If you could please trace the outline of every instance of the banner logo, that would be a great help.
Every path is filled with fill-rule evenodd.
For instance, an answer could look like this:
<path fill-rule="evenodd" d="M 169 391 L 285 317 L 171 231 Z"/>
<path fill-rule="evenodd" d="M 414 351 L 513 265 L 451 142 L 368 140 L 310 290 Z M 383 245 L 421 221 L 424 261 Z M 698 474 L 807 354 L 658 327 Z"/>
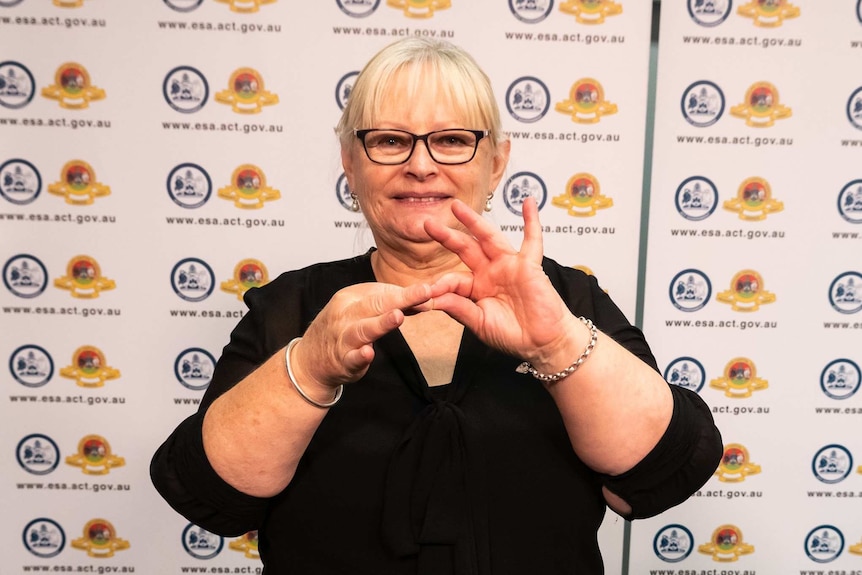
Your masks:
<path fill-rule="evenodd" d="M 862 555 L 862 540 L 860 542 L 852 545 L 848 548 L 848 552 L 854 554 L 858 555 Z M 862 7 L 862 0 L 860 0 L 860 7 Z M 860 22 L 862 22 L 862 16 L 860 16 Z M 859 13 L 862 14 L 862 12 Z"/>
<path fill-rule="evenodd" d="M 42 262 L 33 256 L 26 254 L 22 254 L 11 257 L 3 266 L 3 279 L 5 287 L 13 294 L 22 298 L 31 298 L 36 297 L 44 291 L 48 283 L 48 277 L 47 270 Z"/>
<path fill-rule="evenodd" d="M 36 200 L 42 190 L 42 181 L 40 173 L 34 165 L 24 159 L 11 159 L 0 165 L 0 196 L 12 203 L 18 205 L 26 205 Z M 859 202 L 862 203 L 862 197 Z"/>
<path fill-rule="evenodd" d="M 681 311 L 688 312 L 694 312 L 700 310 L 708 303 L 712 292 L 710 279 L 698 269 L 686 269 L 675 275 L 669 286 L 669 293 L 670 299 L 674 306 Z"/>
<path fill-rule="evenodd" d="M 451 7 L 451 0 L 387 0 L 387 5 L 391 7 L 402 11 L 406 17 L 423 19 L 433 17 L 436 10 L 443 10 Z"/>
<path fill-rule="evenodd" d="M 335 0 L 340 10 L 349 16 L 356 18 L 361 18 L 366 17 L 372 14 L 378 9 L 381 0 Z"/>
<path fill-rule="evenodd" d="M 259 12 L 260 6 L 274 3 L 278 0 L 214 0 L 224 4 L 229 4 L 231 11 L 241 13 L 250 13 Z"/>
<path fill-rule="evenodd" d="M 688 13 L 694 22 L 703 27 L 714 27 L 724 22 L 732 11 L 732 0 L 720 1 L 687 0 Z"/>
<path fill-rule="evenodd" d="M 786 0 L 752 0 L 745 4 L 741 5 L 737 11 L 739 15 L 753 19 L 754 25 L 760 27 L 778 27 L 782 25 L 784 20 L 798 17 L 800 14 L 800 9 Z"/>
<path fill-rule="evenodd" d="M 862 373 L 858 364 L 849 359 L 843 358 L 831 361 L 822 371 L 820 377 L 820 385 L 824 394 L 831 398 L 840 400 L 849 398 L 855 394 L 858 390 L 862 381 Z"/>
<path fill-rule="evenodd" d="M 507 109 L 511 116 L 518 121 L 525 123 L 533 123 L 542 118 L 550 108 L 550 93 L 546 85 L 536 77 L 526 76 L 517 79 L 508 87 L 505 98 Z"/>
<path fill-rule="evenodd" d="M 847 115 L 851 124 L 858 129 L 862 129 L 862 87 L 859 87 L 853 92 L 848 100 L 847 107 Z"/>
<path fill-rule="evenodd" d="M 0 0 L 0 7 L 11 7 L 16 5 L 22 2 L 24 0 Z"/>
<path fill-rule="evenodd" d="M 103 387 L 106 381 L 120 378 L 120 371 L 108 365 L 102 351 L 94 346 L 81 346 L 73 353 L 70 365 L 60 369 L 60 376 L 75 380 L 77 385 L 81 387 L 92 388 Z"/>
<path fill-rule="evenodd" d="M 840 530 L 833 526 L 829 525 L 821 525 L 811 530 L 807 535 L 805 539 L 805 552 L 810 559 L 818 563 L 827 563 L 832 561 L 838 557 L 843 550 L 845 542 L 843 534 Z"/>
<path fill-rule="evenodd" d="M 588 124 L 600 122 L 602 116 L 614 114 L 618 111 L 617 105 L 605 100 L 603 87 L 597 80 L 590 78 L 583 78 L 576 81 L 570 88 L 569 98 L 555 104 L 555 111 L 569 115 L 572 121 L 581 124 Z"/>
<path fill-rule="evenodd" d="M 753 553 L 755 549 L 753 545 L 744 542 L 743 534 L 739 528 L 733 525 L 727 524 L 720 526 L 714 530 L 709 543 L 702 544 L 698 548 L 698 552 L 704 554 L 711 555 L 714 561 L 725 562 L 733 562 L 738 560 L 740 556 Z"/>
<path fill-rule="evenodd" d="M 173 168 L 167 177 L 167 191 L 173 202 L 184 208 L 195 209 L 204 205 L 209 199 L 212 193 L 212 181 L 205 169 L 195 163 L 182 163 Z"/>
<path fill-rule="evenodd" d="M 747 125 L 753 127 L 772 127 L 776 120 L 785 119 L 792 115 L 792 109 L 779 103 L 778 89 L 769 82 L 757 82 L 749 87 L 746 92 L 744 102 L 731 107 L 730 114 L 735 117 L 745 119 Z"/>
<path fill-rule="evenodd" d="M 677 188 L 675 196 L 675 203 L 678 213 L 687 220 L 698 221 L 708 218 L 714 211 L 718 202 L 718 192 L 714 183 L 706 177 L 700 176 L 692 176 L 683 181 Z"/>
<path fill-rule="evenodd" d="M 258 530 L 248 532 L 242 536 L 234 540 L 229 543 L 229 549 L 236 551 L 243 552 L 245 557 L 251 559 L 259 559 L 260 557 L 258 547 Z"/>
<path fill-rule="evenodd" d="M 335 188 L 337 199 L 341 206 L 353 213 L 354 211 L 352 207 L 353 201 L 346 176 L 343 172 L 338 177 Z"/>
<path fill-rule="evenodd" d="M 590 217 L 595 215 L 599 209 L 605 209 L 613 206 L 612 198 L 602 195 L 599 182 L 594 176 L 588 173 L 578 173 L 570 177 L 566 185 L 566 192 L 552 198 L 552 205 L 565 209 L 569 215 L 577 217 Z"/>
<path fill-rule="evenodd" d="M 575 16 L 577 22 L 584 24 L 600 24 L 604 23 L 606 17 L 622 14 L 623 6 L 612 0 L 563 0 L 560 5 L 560 11 Z"/>
<path fill-rule="evenodd" d="M 190 12 L 198 8 L 202 4 L 203 0 L 164 0 L 165 4 L 172 9 L 179 12 Z"/>
<path fill-rule="evenodd" d="M 534 24 L 542 21 L 550 14 L 553 9 L 553 0 L 508 0 L 509 9 L 514 16 L 520 21 L 529 24 Z"/>
<path fill-rule="evenodd" d="M 694 539 L 689 529 L 682 525 L 678 524 L 671 524 L 664 527 L 657 532 L 653 541 L 653 548 L 657 557 L 665 562 L 674 563 L 682 561 L 690 555 L 694 546 Z"/>
<path fill-rule="evenodd" d="M 124 550 L 129 548 L 130 544 L 127 540 L 117 537 L 115 529 L 111 523 L 105 519 L 97 518 L 89 521 L 84 525 L 82 537 L 72 540 L 70 545 L 74 548 L 86 551 L 88 556 L 92 557 L 103 558 L 112 557 L 116 551 Z"/>
<path fill-rule="evenodd" d="M 547 188 L 541 177 L 532 172 L 527 171 L 523 171 L 515 174 L 508 179 L 505 184 L 503 190 L 503 200 L 508 209 L 514 214 L 518 216 L 523 216 L 523 204 L 527 198 L 532 197 L 535 199 L 539 210 L 543 208 L 547 200 Z"/>
<path fill-rule="evenodd" d="M 725 106 L 725 98 L 721 89 L 713 82 L 702 80 L 689 85 L 684 91 L 681 101 L 682 114 L 688 123 L 696 127 L 707 127 L 716 123 L 723 114 Z"/>
<path fill-rule="evenodd" d="M 80 467 L 84 474 L 93 475 L 101 475 L 108 474 L 111 468 L 125 466 L 125 459 L 112 453 L 110 445 L 104 437 L 97 435 L 88 435 L 79 440 L 77 453 L 66 457 L 65 462 L 72 466 Z"/>
<path fill-rule="evenodd" d="M 102 291 L 114 289 L 116 285 L 114 280 L 102 277 L 99 264 L 94 258 L 84 255 L 79 255 L 72 258 L 67 264 L 66 275 L 54 280 L 55 287 L 68 290 L 73 297 L 86 299 L 97 298 Z"/>
<path fill-rule="evenodd" d="M 12 352 L 9 363 L 10 371 L 14 379 L 19 383 L 27 387 L 36 388 L 43 386 L 53 377 L 54 365 L 51 355 L 44 349 L 36 345 L 23 345 Z"/>
<path fill-rule="evenodd" d="M 182 532 L 182 543 L 184 548 L 188 554 L 197 559 L 206 560 L 216 557 L 221 551 L 224 545 L 224 538 L 218 535 L 212 533 L 190 522 Z"/>
<path fill-rule="evenodd" d="M 858 21 L 859 19 L 860 24 L 862 24 L 862 0 L 858 0 L 856 8 L 856 13 Z"/>
<path fill-rule="evenodd" d="M 776 300 L 776 295 L 763 289 L 764 283 L 761 275 L 753 270 L 742 270 L 734 275 L 731 281 L 729 289 L 718 293 L 716 298 L 720 302 L 730 304 L 733 311 L 750 312 L 757 311 L 761 305 L 772 303 Z"/>
<path fill-rule="evenodd" d="M 196 391 L 206 390 L 211 380 L 213 372 L 215 368 L 216 361 L 212 354 L 201 348 L 188 348 L 178 355 L 174 364 L 174 373 L 180 383 L 187 388 Z"/>
<path fill-rule="evenodd" d="M 693 357 L 683 356 L 672 361 L 667 367 L 663 375 L 664 379 L 670 384 L 686 388 L 697 393 L 702 389 L 706 379 L 706 374 L 702 363 Z"/>
<path fill-rule="evenodd" d="M 66 163 L 61 170 L 60 180 L 48 186 L 48 192 L 65 198 L 66 204 L 79 205 L 89 205 L 94 203 L 95 198 L 107 196 L 111 193 L 110 187 L 98 182 L 93 168 L 86 162 L 79 160 L 73 160 Z"/>
<path fill-rule="evenodd" d="M 853 460 L 851 453 L 844 446 L 836 444 L 831 444 L 823 447 L 817 451 L 812 460 L 812 471 L 815 477 L 823 483 L 834 484 L 841 482 L 852 472 Z"/>
<path fill-rule="evenodd" d="M 0 62 L 0 106 L 12 109 L 17 109 L 22 108 L 31 102 L 35 93 L 35 81 L 29 69 L 17 62 L 11 61 Z"/>
<path fill-rule="evenodd" d="M 231 177 L 231 184 L 218 190 L 219 197 L 233 201 L 236 207 L 244 209 L 261 209 L 266 201 L 276 200 L 281 198 L 279 190 L 269 187 L 266 181 L 266 177 L 261 168 L 252 164 L 242 164 L 234 170 Z"/>
<path fill-rule="evenodd" d="M 28 551 L 40 558 L 50 558 L 59 554 L 65 546 L 66 540 L 65 533 L 60 525 L 52 519 L 46 518 L 39 518 L 31 521 L 26 525 L 23 531 L 23 536 L 24 544 Z"/>
<path fill-rule="evenodd" d="M 195 113 L 205 106 L 209 95 L 208 82 L 201 72 L 191 66 L 179 66 L 168 72 L 163 83 L 163 95 L 167 103 L 175 110 L 182 113 Z"/>
<path fill-rule="evenodd" d="M 855 224 L 862 223 L 862 179 L 858 179 L 849 182 L 843 187 L 838 197 L 838 210 L 842 217 L 849 222 Z"/>
<path fill-rule="evenodd" d="M 230 293 L 235 293 L 238 299 L 242 302 L 245 292 L 252 288 L 259 287 L 269 282 L 268 272 L 264 264 L 258 260 L 254 259 L 244 259 L 235 266 L 232 279 L 223 281 L 220 286 L 221 290 Z"/>
<path fill-rule="evenodd" d="M 174 266 L 171 272 L 171 284 L 176 294 L 185 301 L 194 302 L 204 301 L 214 290 L 215 278 L 214 273 L 208 264 L 200 259 L 191 257 L 181 260 Z"/>
<path fill-rule="evenodd" d="M 20 466 L 29 473 L 37 475 L 45 475 L 51 473 L 58 465 L 60 458 L 60 452 L 56 443 L 48 436 L 41 434 L 31 434 L 21 439 L 16 448 L 16 458 Z"/>
<path fill-rule="evenodd" d="M 765 219 L 769 213 L 781 212 L 784 208 L 784 204 L 780 201 L 773 199 L 770 185 L 765 179 L 758 177 L 752 177 L 743 181 L 738 188 L 737 196 L 724 202 L 723 208 L 729 211 L 736 212 L 740 219 L 748 221 L 757 221 Z"/>
<path fill-rule="evenodd" d="M 838 275 L 832 282 L 829 288 L 829 299 L 830 303 L 835 310 L 841 313 L 850 314 L 856 313 L 862 310 L 862 292 L 860 292 L 860 285 L 862 285 L 862 273 L 851 271 Z"/>
<path fill-rule="evenodd" d="M 739 482 L 744 481 L 747 476 L 757 474 L 761 472 L 761 466 L 750 461 L 749 452 L 744 446 L 740 444 L 732 443 L 725 446 L 721 460 L 717 469 L 714 474 L 718 477 L 719 481 L 726 482 Z"/>
<path fill-rule="evenodd" d="M 359 71 L 352 71 L 341 77 L 338 82 L 335 89 L 335 94 L 336 102 L 339 107 L 339 109 L 343 111 L 347 104 L 351 92 L 356 79 L 359 74 Z"/>
<path fill-rule="evenodd" d="M 61 65 L 56 71 L 54 79 L 55 83 L 42 89 L 42 96 L 49 99 L 56 100 L 63 109 L 84 109 L 89 107 L 90 102 L 101 100 L 105 98 L 106 94 L 104 90 L 92 85 L 88 71 L 81 65 L 73 62 L 69 62 Z"/>
<path fill-rule="evenodd" d="M 237 113 L 248 114 L 260 113 L 264 106 L 277 104 L 279 100 L 277 95 L 265 89 L 264 81 L 260 73 L 253 69 L 245 67 L 238 69 L 231 74 L 227 89 L 217 92 L 214 97 L 217 102 L 231 105 L 233 111 Z"/>
<path fill-rule="evenodd" d="M 768 381 L 757 376 L 757 371 L 754 362 L 748 358 L 738 357 L 729 361 L 725 366 L 722 377 L 711 380 L 709 386 L 714 389 L 724 391 L 725 397 L 736 398 L 748 398 L 756 391 L 768 389 Z"/>

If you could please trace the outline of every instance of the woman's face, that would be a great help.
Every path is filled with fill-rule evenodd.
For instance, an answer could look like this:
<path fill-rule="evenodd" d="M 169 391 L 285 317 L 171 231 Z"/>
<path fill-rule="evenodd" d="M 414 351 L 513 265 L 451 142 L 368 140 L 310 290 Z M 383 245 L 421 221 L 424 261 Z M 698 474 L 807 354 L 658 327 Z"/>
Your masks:
<path fill-rule="evenodd" d="M 424 221 L 433 218 L 451 227 L 461 227 L 449 208 L 456 197 L 471 206 L 478 212 L 483 209 L 487 196 L 498 186 L 508 159 L 509 143 L 505 142 L 495 149 L 491 140 L 486 137 L 480 140 L 474 160 L 462 165 L 444 165 L 436 163 L 430 156 L 424 142 L 418 141 L 409 160 L 401 165 L 378 165 L 369 160 L 358 137 L 342 149 L 342 161 L 350 189 L 356 194 L 379 248 L 406 251 L 416 249 L 420 244 L 433 242 L 424 230 Z M 400 73 L 393 78 L 392 86 L 383 99 L 384 103 L 376 125 L 361 128 L 389 128 L 403 130 L 419 135 L 438 130 L 455 128 L 484 129 L 489 127 L 468 125 L 446 96 L 438 93 L 437 82 L 432 79 L 411 98 L 406 85 L 406 74 Z"/>

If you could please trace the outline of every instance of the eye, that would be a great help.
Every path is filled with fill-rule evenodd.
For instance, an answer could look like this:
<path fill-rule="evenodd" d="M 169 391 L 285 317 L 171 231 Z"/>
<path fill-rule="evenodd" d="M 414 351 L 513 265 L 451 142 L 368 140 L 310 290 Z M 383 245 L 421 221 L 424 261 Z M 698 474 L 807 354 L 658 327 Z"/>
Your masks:
<path fill-rule="evenodd" d="M 369 134 L 366 140 L 367 145 L 374 147 L 397 149 L 403 149 L 410 146 L 412 139 L 406 134 L 395 132 L 375 132 Z"/>

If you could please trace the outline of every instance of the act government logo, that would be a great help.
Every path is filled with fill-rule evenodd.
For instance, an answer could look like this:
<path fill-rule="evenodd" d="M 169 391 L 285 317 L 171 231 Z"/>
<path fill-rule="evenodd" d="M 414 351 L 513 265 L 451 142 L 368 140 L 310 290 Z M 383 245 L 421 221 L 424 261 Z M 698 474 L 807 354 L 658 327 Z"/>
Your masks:
<path fill-rule="evenodd" d="M 44 475 L 51 473 L 56 469 L 60 460 L 60 451 L 55 441 L 47 435 L 36 433 L 27 436 L 20 440 L 16 448 L 16 458 L 20 467 L 31 474 Z"/>
<path fill-rule="evenodd" d="M 751 461 L 748 450 L 743 445 L 736 443 L 724 445 L 723 454 L 718 467 L 714 474 L 721 482 L 739 482 L 744 481 L 747 476 L 757 474 L 761 472 L 761 466 Z"/>
<path fill-rule="evenodd" d="M 714 561 L 725 562 L 733 562 L 738 560 L 740 556 L 750 554 L 755 551 L 755 546 L 744 541 L 743 533 L 739 527 L 729 524 L 725 524 L 716 528 L 713 532 L 709 542 L 698 546 L 698 552 L 707 555 L 711 555 Z"/>
<path fill-rule="evenodd" d="M 181 537 L 183 547 L 188 554 L 197 559 L 206 560 L 216 557 L 222 550 L 224 546 L 224 538 L 216 534 L 210 532 L 190 522 L 184 529 Z"/>
<path fill-rule="evenodd" d="M 858 0 L 857 3 L 856 10 L 856 14 L 858 21 L 859 19 L 860 24 L 862 24 L 862 0 Z"/>
<path fill-rule="evenodd" d="M 848 100 L 847 107 L 847 115 L 850 122 L 855 128 L 862 130 L 862 85 L 853 92 Z"/>
<path fill-rule="evenodd" d="M 341 206 L 347 210 L 353 212 L 358 212 L 360 209 L 358 201 L 354 200 L 353 194 L 349 187 L 346 175 L 342 172 L 337 179 L 335 189 L 337 199 Z"/>
<path fill-rule="evenodd" d="M 114 454 L 107 439 L 99 435 L 91 434 L 83 437 L 79 442 L 76 453 L 66 457 L 65 462 L 69 465 L 81 468 L 82 472 L 89 475 L 101 475 L 108 474 L 112 468 L 120 467 L 125 465 L 125 458 Z"/>
<path fill-rule="evenodd" d="M 194 347 L 183 350 L 177 357 L 174 363 L 174 373 L 178 381 L 185 387 L 194 391 L 199 391 L 204 390 L 209 386 L 216 363 L 214 356 L 206 350 L 201 348 Z"/>
<path fill-rule="evenodd" d="M 106 98 L 106 91 L 92 84 L 89 73 L 83 65 L 73 62 L 67 62 L 58 67 L 54 79 L 55 83 L 42 89 L 41 95 L 47 99 L 56 100 L 63 109 L 83 109 L 88 108 L 91 102 L 98 101 Z"/>
<path fill-rule="evenodd" d="M 66 536 L 64 531 L 60 524 L 49 518 L 38 518 L 31 521 L 24 527 L 22 535 L 25 548 L 34 555 L 41 558 L 49 558 L 57 556 L 64 549 L 66 541 Z"/>
<path fill-rule="evenodd" d="M 745 119 L 747 125 L 751 127 L 772 127 L 776 120 L 789 118 L 792 114 L 792 109 L 780 103 L 778 90 L 774 85 L 768 82 L 762 81 L 751 85 L 746 92 L 743 102 L 731 107 L 730 114 L 735 117 Z"/>
<path fill-rule="evenodd" d="M 510 84 L 505 96 L 507 110 L 514 119 L 523 123 L 533 123 L 543 118 L 550 108 L 550 91 L 541 79 L 531 76 L 525 76 L 517 79 Z"/>
<path fill-rule="evenodd" d="M 846 314 L 851 314 L 859 312 L 862 308 L 862 274 L 855 271 L 849 271 L 839 274 L 831 283 L 829 289 L 829 302 L 836 311 Z"/>
<path fill-rule="evenodd" d="M 209 85 L 203 74 L 198 70 L 190 66 L 179 66 L 169 71 L 165 77 L 162 90 L 166 102 L 175 110 L 182 113 L 194 113 L 205 107 L 209 94 Z"/>
<path fill-rule="evenodd" d="M 753 312 L 758 310 L 761 305 L 772 303 L 776 301 L 776 295 L 764 289 L 765 283 L 762 276 L 757 271 L 746 269 L 736 273 L 731 280 L 729 289 L 719 292 L 716 298 L 718 302 L 730 304 L 732 310 L 742 312 Z"/>
<path fill-rule="evenodd" d="M 0 105 L 6 108 L 15 109 L 23 108 L 32 101 L 36 88 L 34 77 L 27 67 L 15 61 L 0 62 Z"/>
<path fill-rule="evenodd" d="M 751 396 L 753 392 L 768 389 L 768 381 L 758 376 L 755 364 L 749 357 L 736 357 L 727 362 L 721 377 L 711 380 L 709 386 L 714 389 L 722 391 L 726 397 L 735 398 L 746 398 Z"/>
<path fill-rule="evenodd" d="M 246 533 L 240 537 L 233 540 L 229 543 L 229 549 L 243 553 L 246 558 L 251 559 L 258 559 L 260 558 L 258 546 L 259 542 L 259 538 L 257 529 Z"/>
<path fill-rule="evenodd" d="M 381 0 L 336 0 L 337 5 L 341 11 L 351 17 L 358 18 L 363 18 L 373 14 L 378 8 Z"/>
<path fill-rule="evenodd" d="M 519 217 L 523 216 L 523 204 L 528 198 L 533 197 L 536 201 L 539 211 L 543 208 L 547 200 L 548 194 L 546 185 L 543 179 L 538 175 L 533 172 L 525 171 L 521 171 L 511 176 L 506 182 L 503 189 L 503 200 L 509 211 Z"/>
<path fill-rule="evenodd" d="M 409 18 L 425 19 L 433 17 L 436 11 L 451 8 L 451 0 L 386 0 L 387 7 L 388 6 L 402 11 L 403 15 Z"/>
<path fill-rule="evenodd" d="M 54 374 L 54 363 L 50 354 L 43 348 L 37 345 L 28 344 L 19 347 L 10 354 L 9 366 L 12 377 L 20 384 L 26 387 L 35 388 L 41 387 L 48 383 Z"/>
<path fill-rule="evenodd" d="M 837 527 L 830 525 L 821 525 L 814 528 L 806 535 L 805 542 L 805 551 L 807 556 L 812 560 L 818 563 L 827 563 L 832 561 L 838 557 L 844 549 L 845 541 L 843 533 Z"/>
<path fill-rule="evenodd" d="M 584 24 L 600 24 L 604 23 L 607 17 L 619 15 L 623 13 L 623 6 L 613 0 L 563 0 L 560 5 L 560 11 L 567 14 L 574 15 L 577 22 Z"/>
<path fill-rule="evenodd" d="M 534 24 L 542 21 L 552 12 L 554 4 L 554 0 L 508 0 L 509 9 L 515 18 L 522 22 L 529 24 Z"/>
<path fill-rule="evenodd" d="M 78 255 L 70 259 L 66 268 L 66 275 L 54 280 L 55 287 L 69 291 L 72 297 L 86 299 L 98 298 L 102 291 L 113 290 L 116 286 L 115 280 L 102 276 L 100 264 L 93 258 L 86 255 Z"/>
<path fill-rule="evenodd" d="M 723 92 L 717 84 L 706 80 L 702 80 L 693 83 L 684 90 L 681 100 L 681 107 L 682 113 L 687 122 L 696 127 L 707 127 L 716 123 L 721 117 L 725 108 L 725 98 Z"/>
<path fill-rule="evenodd" d="M 819 481 L 829 484 L 835 484 L 844 480 L 852 471 L 853 463 L 853 459 L 852 455 L 848 449 L 842 445 L 836 444 L 830 444 L 819 449 L 815 454 L 812 460 L 812 471 L 814 475 Z"/>
<path fill-rule="evenodd" d="M 107 381 L 119 378 L 121 374 L 119 370 L 112 367 L 108 364 L 104 353 L 96 346 L 85 345 L 76 349 L 72 355 L 71 364 L 60 369 L 60 376 L 74 380 L 79 387 L 92 388 L 102 387 Z"/>
<path fill-rule="evenodd" d="M 732 0 L 687 0 L 687 7 L 689 15 L 694 22 L 699 25 L 705 27 L 714 27 L 723 23 L 732 12 Z"/>
<path fill-rule="evenodd" d="M 830 398 L 839 400 L 846 399 L 853 396 L 858 390 L 862 381 L 862 373 L 858 364 L 852 360 L 845 358 L 840 358 L 831 361 L 823 369 L 820 376 L 820 387 L 824 394 Z"/>
<path fill-rule="evenodd" d="M 239 13 L 253 13 L 258 12 L 261 6 L 277 2 L 277 0 L 214 0 L 217 2 L 229 5 L 231 11 Z"/>
<path fill-rule="evenodd" d="M 565 192 L 553 197 L 551 201 L 552 205 L 566 210 L 570 216 L 581 217 L 594 217 L 599 209 L 606 209 L 613 206 L 613 199 L 601 193 L 601 187 L 597 178 L 591 174 L 583 172 L 574 174 L 567 182 Z"/>
<path fill-rule="evenodd" d="M 201 207 L 209 200 L 213 189 L 212 181 L 207 171 L 199 165 L 194 163 L 183 163 L 174 167 L 169 173 L 167 179 L 167 191 L 172 201 L 183 208 L 194 209 Z"/>
<path fill-rule="evenodd" d="M 96 198 L 106 196 L 111 193 L 110 187 L 98 181 L 95 171 L 91 165 L 82 160 L 72 160 L 65 163 L 60 172 L 60 179 L 48 186 L 48 193 L 63 197 L 67 204 L 76 205 L 92 205 Z"/>
<path fill-rule="evenodd" d="M 129 541 L 118 537 L 114 527 L 107 519 L 97 518 L 89 521 L 84 525 L 82 536 L 71 541 L 71 547 L 81 550 L 86 551 L 88 556 L 96 558 L 105 558 L 112 557 L 118 551 L 128 549 L 130 545 Z"/>
<path fill-rule="evenodd" d="M 185 301 L 194 302 L 204 301 L 212 292 L 215 284 L 215 276 L 210 266 L 204 261 L 198 258 L 190 257 L 177 262 L 171 272 L 171 284 L 174 292 Z"/>
<path fill-rule="evenodd" d="M 841 216 L 847 221 L 855 224 L 862 223 L 862 179 L 857 179 L 849 182 L 843 187 L 838 196 L 838 210 Z"/>
<path fill-rule="evenodd" d="M 235 207 L 245 209 L 255 209 L 262 208 L 266 201 L 278 200 L 281 196 L 280 191 L 267 185 L 266 176 L 261 168 L 253 164 L 243 164 L 234 169 L 231 178 L 230 184 L 219 189 L 217 195 L 221 198 L 233 201 Z"/>
<path fill-rule="evenodd" d="M 693 536 L 690 530 L 686 527 L 680 524 L 669 524 L 657 531 L 653 541 L 653 550 L 657 557 L 663 561 L 671 563 L 676 563 L 684 560 L 690 555 L 695 545 Z"/>
<path fill-rule="evenodd" d="M 574 82 L 569 90 L 569 98 L 555 104 L 556 111 L 569 116 L 573 122 L 584 124 L 590 124 L 599 122 L 603 116 L 617 113 L 618 109 L 617 105 L 606 100 L 603 87 L 598 81 L 592 78 L 583 78 Z"/>
<path fill-rule="evenodd" d="M 724 202 L 723 209 L 737 213 L 740 219 L 747 221 L 759 221 L 767 218 L 767 214 L 781 212 L 784 208 L 784 203 L 773 198 L 772 189 L 768 181 L 760 177 L 750 177 L 743 181 L 739 186 L 736 197 L 730 199 Z"/>
<path fill-rule="evenodd" d="M 168 7 L 179 12 L 190 12 L 195 10 L 202 4 L 203 0 L 163 0 Z"/>
<path fill-rule="evenodd" d="M 16 158 L 5 161 L 0 167 L 0 196 L 11 203 L 18 205 L 26 205 L 36 201 L 42 189 L 42 179 L 39 171 L 33 164 L 23 159 Z"/>
<path fill-rule="evenodd" d="M 21 3 L 24 0 L 0 0 L 0 7 L 11 7 Z"/>
<path fill-rule="evenodd" d="M 244 295 L 249 289 L 263 286 L 269 282 L 268 272 L 265 266 L 260 260 L 249 258 L 240 261 L 235 267 L 232 279 L 221 282 L 220 290 L 230 293 L 236 294 L 237 299 L 242 301 Z"/>
<path fill-rule="evenodd" d="M 708 218 L 715 210 L 718 203 L 718 189 L 710 179 L 703 176 L 693 176 L 684 180 L 677 188 L 674 199 L 676 208 L 679 214 L 687 220 L 698 221 Z"/>
<path fill-rule="evenodd" d="M 792 4 L 787 0 L 751 0 L 748 2 L 740 5 L 737 11 L 740 16 L 752 18 L 754 26 L 769 28 L 778 27 L 782 25 L 786 19 L 796 18 L 800 16 L 800 9 Z"/>
<path fill-rule="evenodd" d="M 10 258 L 3 266 L 3 279 L 5 287 L 14 295 L 23 298 L 33 298 L 43 293 L 49 281 L 47 270 L 43 263 L 37 257 L 27 254 L 20 254 Z"/>
<path fill-rule="evenodd" d="M 669 286 L 669 296 L 672 303 L 679 311 L 692 312 L 700 310 L 708 303 L 712 292 L 711 282 L 707 275 L 699 270 L 691 268 L 677 273 L 672 279 Z"/>
<path fill-rule="evenodd" d="M 244 67 L 236 70 L 230 76 L 227 89 L 216 92 L 214 97 L 217 102 L 230 105 L 234 112 L 244 114 L 253 114 L 260 113 L 264 107 L 279 103 L 278 95 L 265 89 L 264 80 L 261 74 L 255 69 Z"/>
<path fill-rule="evenodd" d="M 688 389 L 697 393 L 702 389 L 706 379 L 706 372 L 701 362 L 693 357 L 685 356 L 675 359 L 667 366 L 662 377 L 670 384 Z"/>
<path fill-rule="evenodd" d="M 354 84 L 359 74 L 359 71 L 351 71 L 342 76 L 336 84 L 335 93 L 336 102 L 340 110 L 344 110 L 346 106 Z"/>

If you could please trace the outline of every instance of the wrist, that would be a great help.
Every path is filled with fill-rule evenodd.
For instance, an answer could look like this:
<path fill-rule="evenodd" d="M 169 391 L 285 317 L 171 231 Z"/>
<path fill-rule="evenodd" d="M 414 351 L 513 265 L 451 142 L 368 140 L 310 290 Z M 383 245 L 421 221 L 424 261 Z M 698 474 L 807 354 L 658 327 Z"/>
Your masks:
<path fill-rule="evenodd" d="M 284 359 L 288 378 L 293 388 L 306 402 L 319 408 L 329 408 L 339 401 L 343 392 L 343 384 L 334 388 L 319 382 L 313 377 L 308 376 L 302 368 L 302 362 L 295 362 L 298 356 L 297 347 L 303 338 L 297 337 L 290 341 L 285 349 Z"/>
<path fill-rule="evenodd" d="M 597 343 L 598 331 L 592 321 L 582 316 L 577 318 L 571 316 L 573 325 L 564 329 L 564 335 L 556 346 L 545 346 L 543 352 L 536 355 L 542 359 L 537 359 L 532 362 L 526 360 L 515 369 L 519 373 L 529 374 L 543 382 L 551 384 L 567 377 L 579 369 L 592 353 Z"/>

